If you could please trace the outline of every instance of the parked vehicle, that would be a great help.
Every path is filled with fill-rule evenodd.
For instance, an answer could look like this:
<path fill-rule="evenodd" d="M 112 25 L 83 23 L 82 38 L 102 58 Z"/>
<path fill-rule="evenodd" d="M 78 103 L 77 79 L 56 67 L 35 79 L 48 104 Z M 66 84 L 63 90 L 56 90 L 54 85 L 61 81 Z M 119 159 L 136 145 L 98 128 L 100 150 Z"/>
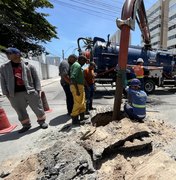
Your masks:
<path fill-rule="evenodd" d="M 147 49 L 148 48 L 137 46 L 129 46 L 128 51 L 128 66 L 132 66 L 136 64 L 136 60 L 140 57 L 144 60 L 144 69 L 145 75 L 144 82 L 145 80 L 144 88 L 147 93 L 151 93 L 155 90 L 155 86 L 161 87 L 168 86 L 176 86 L 176 54 L 172 54 L 172 53 L 167 51 Z M 96 82 L 103 84 L 112 83 L 116 81 L 116 67 L 118 63 L 119 45 L 110 42 L 108 37 L 107 42 L 103 39 L 96 36 L 93 40 L 84 38 L 78 38 L 78 50 L 80 54 L 84 54 L 90 58 L 90 61 L 94 61 L 96 64 L 96 70 L 95 70 L 97 74 L 96 78 Z M 81 48 L 80 41 L 82 40 L 84 44 L 84 49 Z"/>

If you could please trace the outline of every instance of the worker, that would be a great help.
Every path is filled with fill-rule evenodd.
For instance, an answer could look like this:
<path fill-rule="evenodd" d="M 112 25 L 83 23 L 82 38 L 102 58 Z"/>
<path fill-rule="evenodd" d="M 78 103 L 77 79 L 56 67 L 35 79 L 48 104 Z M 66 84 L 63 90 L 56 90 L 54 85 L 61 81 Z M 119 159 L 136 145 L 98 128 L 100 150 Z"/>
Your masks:
<path fill-rule="evenodd" d="M 141 89 L 144 90 L 144 69 L 143 64 L 144 62 L 142 58 L 138 58 L 136 62 L 136 64 L 133 68 L 135 74 L 137 79 L 139 79 L 141 83 Z"/>
<path fill-rule="evenodd" d="M 130 83 L 130 84 L 129 88 L 126 89 L 127 93 L 128 101 L 129 102 L 125 103 L 124 108 L 125 113 L 129 116 L 129 118 L 134 120 L 141 121 L 145 118 L 146 114 L 146 107 L 147 95 L 144 91 L 140 89 L 141 82 L 136 78 L 134 78 Z"/>
<path fill-rule="evenodd" d="M 60 63 L 59 68 L 59 74 L 61 77 L 60 83 L 65 93 L 66 99 L 67 112 L 69 112 L 66 114 L 70 115 L 72 111 L 73 105 L 73 98 L 72 94 L 70 90 L 70 82 L 71 84 L 70 77 L 70 66 L 77 60 L 77 56 L 73 54 L 72 54 L 68 57 L 68 61 L 66 60 L 64 60 Z"/>
<path fill-rule="evenodd" d="M 18 118 L 22 125 L 22 128 L 17 132 L 22 133 L 23 133 L 29 130 L 31 127 L 30 119 L 27 110 L 28 105 L 29 105 L 37 117 L 37 121 L 39 125 L 42 129 L 44 129 L 48 128 L 48 124 L 45 121 L 46 118 L 44 110 L 42 104 L 40 96 L 41 90 L 41 85 L 40 80 L 35 67 L 27 62 L 24 62 L 21 57 L 21 53 L 19 49 L 11 47 L 10 47 L 5 50 L 7 57 L 10 61 L 9 61 L 1 66 L 1 85 L 3 94 L 7 97 L 18 116 Z"/>
<path fill-rule="evenodd" d="M 89 111 L 95 109 L 95 107 L 94 109 L 92 105 L 93 103 L 93 97 L 95 89 L 95 75 L 94 71 L 95 67 L 95 63 L 94 62 L 90 62 L 89 67 L 85 69 L 84 70 L 84 74 L 85 86 L 86 102 L 86 114 L 89 114 Z"/>
<path fill-rule="evenodd" d="M 81 55 L 78 57 L 78 61 L 77 61 L 71 65 L 70 71 L 70 75 L 71 81 L 70 89 L 72 93 L 74 102 L 72 111 L 71 115 L 72 119 L 72 124 L 75 125 L 79 125 L 80 123 L 80 121 L 82 121 L 89 118 L 89 117 L 85 115 L 86 109 L 85 93 L 84 84 L 84 76 L 82 68 L 82 66 L 86 63 L 87 59 L 85 56 Z M 80 115 L 80 120 L 79 118 Z"/>

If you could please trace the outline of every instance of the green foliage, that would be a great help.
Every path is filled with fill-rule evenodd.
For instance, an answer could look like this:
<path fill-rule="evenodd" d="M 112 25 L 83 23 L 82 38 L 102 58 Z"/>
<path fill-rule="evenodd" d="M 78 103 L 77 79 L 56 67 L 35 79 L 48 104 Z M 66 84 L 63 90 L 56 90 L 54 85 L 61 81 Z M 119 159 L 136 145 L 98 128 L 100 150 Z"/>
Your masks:
<path fill-rule="evenodd" d="M 40 53 L 45 51 L 44 47 L 38 44 L 41 43 L 45 43 L 53 38 L 57 38 L 57 36 L 56 27 L 51 25 L 46 19 L 47 14 L 42 13 L 38 12 L 37 11 L 38 8 L 53 8 L 53 5 L 47 0 L 1 0 L 0 3 L 0 20 L 1 18 L 0 25 L 0 46 L 9 47 L 9 46 L 13 46 L 18 48 L 22 51 L 27 53 L 28 51 L 32 50 L 35 55 L 40 54 Z"/>

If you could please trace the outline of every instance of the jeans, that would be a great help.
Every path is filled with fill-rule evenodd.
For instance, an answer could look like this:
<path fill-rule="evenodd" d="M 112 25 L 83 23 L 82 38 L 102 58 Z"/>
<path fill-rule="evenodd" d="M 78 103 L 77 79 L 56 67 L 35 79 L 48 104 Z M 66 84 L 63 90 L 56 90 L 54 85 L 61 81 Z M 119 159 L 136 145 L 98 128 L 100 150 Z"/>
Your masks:
<path fill-rule="evenodd" d="M 88 111 L 92 109 L 93 100 L 94 90 L 94 84 L 90 84 L 92 85 L 89 85 L 88 89 L 87 87 L 85 87 L 86 101 L 86 110 Z"/>
<path fill-rule="evenodd" d="M 70 85 L 69 84 L 65 84 L 63 85 L 61 84 L 63 88 L 66 96 L 66 100 L 67 110 L 69 114 L 71 114 L 73 107 L 73 98 L 72 94 L 70 90 Z"/>
<path fill-rule="evenodd" d="M 130 119 L 135 120 L 139 120 L 140 121 L 144 119 L 146 117 L 142 117 L 142 118 L 133 113 L 133 106 L 132 108 L 129 104 L 125 104 L 124 106 L 124 110 L 129 117 Z"/>

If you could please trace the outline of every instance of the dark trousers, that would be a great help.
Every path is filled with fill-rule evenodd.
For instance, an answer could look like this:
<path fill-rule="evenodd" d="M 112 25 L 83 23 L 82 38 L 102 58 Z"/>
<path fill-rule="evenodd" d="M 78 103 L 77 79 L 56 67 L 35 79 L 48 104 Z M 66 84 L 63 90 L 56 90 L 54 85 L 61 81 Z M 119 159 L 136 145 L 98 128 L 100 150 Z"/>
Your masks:
<path fill-rule="evenodd" d="M 72 94 L 70 90 L 70 85 L 68 84 L 63 85 L 61 84 L 64 90 L 66 96 L 66 100 L 67 110 L 69 114 L 71 114 L 73 107 L 73 98 Z"/>
<path fill-rule="evenodd" d="M 90 84 L 92 85 L 88 85 L 90 86 L 88 87 L 85 86 L 86 101 L 86 111 L 88 111 L 92 109 L 93 107 L 92 106 L 93 102 L 94 88 L 94 84 Z"/>
<path fill-rule="evenodd" d="M 129 104 L 125 104 L 124 106 L 124 110 L 129 117 L 130 119 L 135 120 L 139 120 L 140 121 L 144 119 L 146 117 L 141 117 L 143 118 L 136 116 L 138 115 L 134 114 L 133 109 Z"/>

